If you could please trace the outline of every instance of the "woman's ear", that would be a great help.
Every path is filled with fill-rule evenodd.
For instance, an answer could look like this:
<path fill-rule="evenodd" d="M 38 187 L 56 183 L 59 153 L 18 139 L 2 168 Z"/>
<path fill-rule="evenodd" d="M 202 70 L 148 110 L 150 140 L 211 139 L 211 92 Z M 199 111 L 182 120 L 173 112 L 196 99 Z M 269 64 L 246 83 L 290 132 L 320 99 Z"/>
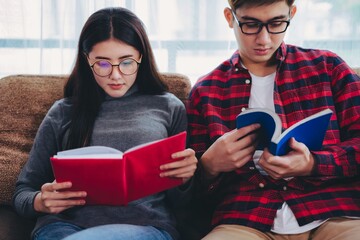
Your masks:
<path fill-rule="evenodd" d="M 292 19 L 296 13 L 297 9 L 296 5 L 292 5 L 294 6 L 291 6 L 290 13 L 290 19 Z"/>
<path fill-rule="evenodd" d="M 233 24 L 234 18 L 232 12 L 233 11 L 229 8 L 227 6 L 224 10 L 224 14 L 226 21 L 227 21 L 230 28 L 233 28 Z"/>

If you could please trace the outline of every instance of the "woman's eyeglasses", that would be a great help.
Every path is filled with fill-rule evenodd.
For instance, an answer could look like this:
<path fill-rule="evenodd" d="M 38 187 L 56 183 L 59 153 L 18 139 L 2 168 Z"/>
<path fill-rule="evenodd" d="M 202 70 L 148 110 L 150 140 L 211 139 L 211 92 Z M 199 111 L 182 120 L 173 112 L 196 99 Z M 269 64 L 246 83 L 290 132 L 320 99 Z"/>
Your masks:
<path fill-rule="evenodd" d="M 127 58 L 123 59 L 120 63 L 116 64 L 112 64 L 110 61 L 106 60 L 98 60 L 96 61 L 92 64 L 90 66 L 93 70 L 95 74 L 101 77 L 110 76 L 113 70 L 113 67 L 118 67 L 120 72 L 125 75 L 131 75 L 137 72 L 140 64 L 141 62 L 141 56 L 139 61 L 136 60 L 132 58 Z"/>

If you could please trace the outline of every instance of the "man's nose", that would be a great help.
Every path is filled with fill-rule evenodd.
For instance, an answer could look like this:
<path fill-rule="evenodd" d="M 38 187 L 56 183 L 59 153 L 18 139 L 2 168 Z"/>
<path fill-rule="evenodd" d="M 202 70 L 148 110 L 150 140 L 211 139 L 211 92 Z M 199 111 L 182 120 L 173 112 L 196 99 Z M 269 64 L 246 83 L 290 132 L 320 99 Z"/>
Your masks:
<path fill-rule="evenodd" d="M 262 26 L 262 27 L 261 31 L 257 34 L 257 38 L 256 42 L 260 44 L 265 44 L 270 42 L 271 40 L 270 34 L 267 29 L 266 26 Z"/>

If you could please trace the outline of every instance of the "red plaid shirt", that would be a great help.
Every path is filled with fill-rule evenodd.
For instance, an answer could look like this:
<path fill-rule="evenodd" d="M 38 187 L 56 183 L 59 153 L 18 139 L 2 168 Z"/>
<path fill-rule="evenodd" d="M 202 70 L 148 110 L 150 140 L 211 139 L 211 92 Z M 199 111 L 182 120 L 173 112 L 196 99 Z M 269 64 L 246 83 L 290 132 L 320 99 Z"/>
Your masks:
<path fill-rule="evenodd" d="M 238 224 L 264 231 L 270 231 L 277 211 L 285 200 L 294 213 L 300 226 L 307 224 L 313 221 L 341 216 L 351 216 L 360 217 L 360 181 L 359 177 L 360 165 L 360 79 L 344 61 L 333 53 L 326 51 L 304 49 L 289 45 L 282 44 L 277 53 L 278 64 L 274 90 L 274 97 L 275 109 L 282 121 L 284 130 L 303 118 L 329 107 L 334 112 L 325 137 L 322 150 L 313 152 L 316 164 L 314 174 L 309 177 L 296 177 L 289 181 L 272 179 L 268 176 L 261 175 L 252 161 L 236 171 L 228 173 L 223 173 L 217 181 L 207 186 L 206 197 L 211 197 L 219 201 L 213 216 L 212 222 L 214 226 L 220 224 Z M 247 70 L 241 66 L 239 53 L 235 52 L 231 58 L 220 65 L 210 73 L 200 78 L 192 90 L 187 105 L 187 109 L 189 121 L 189 134 L 190 146 L 197 152 L 198 158 L 218 138 L 227 132 L 235 128 L 235 117 L 240 113 L 242 108 L 248 108 L 251 84 L 251 77 Z"/>

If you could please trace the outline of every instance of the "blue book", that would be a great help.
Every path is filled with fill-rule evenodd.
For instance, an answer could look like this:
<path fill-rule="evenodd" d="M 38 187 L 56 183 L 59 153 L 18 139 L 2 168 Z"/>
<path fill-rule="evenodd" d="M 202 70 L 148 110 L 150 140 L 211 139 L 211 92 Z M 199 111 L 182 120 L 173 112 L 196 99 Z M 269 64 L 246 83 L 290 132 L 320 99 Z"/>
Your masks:
<path fill-rule="evenodd" d="M 288 145 L 290 138 L 294 137 L 296 141 L 304 143 L 310 150 L 320 150 L 327 130 L 332 113 L 331 109 L 326 109 L 303 119 L 282 132 L 282 125 L 279 116 L 271 110 L 259 108 L 250 108 L 240 113 L 236 119 L 236 126 L 238 129 L 251 124 L 258 123 L 261 125 L 260 131 L 261 131 L 259 143 L 257 149 L 262 151 L 266 146 L 272 154 L 279 156 L 287 154 L 291 150 Z"/>

